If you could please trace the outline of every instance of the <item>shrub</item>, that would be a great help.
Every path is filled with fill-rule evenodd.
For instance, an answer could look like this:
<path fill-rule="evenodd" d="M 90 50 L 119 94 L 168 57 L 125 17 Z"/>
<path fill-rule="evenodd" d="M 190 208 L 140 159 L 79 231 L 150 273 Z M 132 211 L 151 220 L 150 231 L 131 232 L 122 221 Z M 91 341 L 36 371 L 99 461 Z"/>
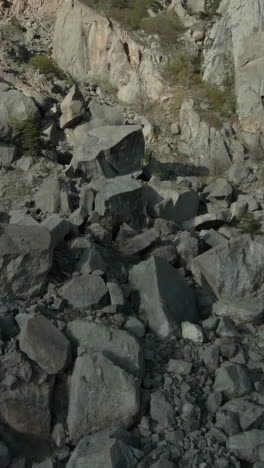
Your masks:
<path fill-rule="evenodd" d="M 206 89 L 206 94 L 209 101 L 211 105 L 214 110 L 219 112 L 223 117 L 228 117 L 236 112 L 236 98 L 235 93 L 232 87 L 228 88 L 220 89 L 209 85 L 205 85 Z"/>
<path fill-rule="evenodd" d="M 260 221 L 254 217 L 253 213 L 247 211 L 243 216 L 237 226 L 240 233 L 243 234 L 250 234 L 254 235 L 263 234 L 261 228 L 262 225 Z"/>
<path fill-rule="evenodd" d="M 41 135 L 40 124 L 38 120 L 31 116 L 26 119 L 22 121 L 14 120 L 12 124 L 13 130 L 14 135 L 20 144 L 24 153 L 30 156 L 36 156 L 40 153 L 43 146 Z"/>
<path fill-rule="evenodd" d="M 161 13 L 153 17 L 147 17 L 142 19 L 140 23 L 141 28 L 148 34 L 159 34 L 161 42 L 163 46 L 169 46 L 174 45 L 177 41 L 177 36 L 185 30 L 185 29 L 180 19 L 177 14 L 171 13 L 169 16 L 168 13 Z"/>
<path fill-rule="evenodd" d="M 49 78 L 54 78 L 63 79 L 65 76 L 63 72 L 60 68 L 53 60 L 51 57 L 43 55 L 38 55 L 40 56 L 35 56 L 30 59 L 30 63 L 34 68 L 39 70 L 41 74 L 42 73 L 44 74 Z"/>
<path fill-rule="evenodd" d="M 196 57 L 192 57 L 188 52 L 182 52 L 167 64 L 163 67 L 163 74 L 164 78 L 170 82 L 170 84 L 178 84 L 186 86 L 189 86 L 193 83 L 199 83 L 202 81 L 200 71 L 199 61 Z"/>

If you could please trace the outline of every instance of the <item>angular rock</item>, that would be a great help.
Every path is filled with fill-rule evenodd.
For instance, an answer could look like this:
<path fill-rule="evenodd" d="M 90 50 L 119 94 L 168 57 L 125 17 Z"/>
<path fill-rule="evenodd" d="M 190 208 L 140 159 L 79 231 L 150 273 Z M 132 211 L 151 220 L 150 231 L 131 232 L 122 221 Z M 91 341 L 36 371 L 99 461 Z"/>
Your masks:
<path fill-rule="evenodd" d="M 171 404 L 167 401 L 163 393 L 159 391 L 157 391 L 151 394 L 150 409 L 150 415 L 153 420 L 159 423 L 162 428 L 166 428 L 174 423 L 175 418 Z"/>
<path fill-rule="evenodd" d="M 221 234 L 213 229 L 208 229 L 210 230 L 204 230 L 200 231 L 199 236 L 207 245 L 213 248 L 219 245 L 222 245 L 227 243 L 227 239 Z"/>
<path fill-rule="evenodd" d="M 24 210 L 20 210 L 13 211 L 13 210 L 9 212 L 10 217 L 9 222 L 9 224 L 21 225 L 26 226 L 39 226 L 39 223 L 31 216 L 26 214 Z"/>
<path fill-rule="evenodd" d="M 118 305 L 124 305 L 125 303 L 125 299 L 124 294 L 122 289 L 117 283 L 113 282 L 108 282 L 107 285 L 110 296 L 111 302 L 111 304 Z"/>
<path fill-rule="evenodd" d="M 145 334 L 145 327 L 143 323 L 135 317 L 131 317 L 133 316 L 129 317 L 124 326 L 125 329 L 129 331 L 132 335 L 137 337 L 138 338 L 142 338 Z"/>
<path fill-rule="evenodd" d="M 202 343 L 204 338 L 203 337 L 203 333 L 201 328 L 198 324 L 191 323 L 188 321 L 184 321 L 181 323 L 182 335 L 183 339 L 187 339 L 195 342 Z"/>
<path fill-rule="evenodd" d="M 51 267 L 52 257 L 51 241 L 49 231 L 43 227 L 7 225 L 1 224 L 0 227 L 0 294 L 5 295 L 14 295 L 25 298 L 40 294 L 44 289 L 46 282 L 48 273 Z"/>
<path fill-rule="evenodd" d="M 43 315 L 31 316 L 30 315 L 23 320 L 19 337 L 19 344 L 21 351 L 25 353 L 31 360 L 35 362 L 48 374 L 56 374 L 65 367 L 70 349 L 70 344 L 64 335 L 48 320 Z"/>
<path fill-rule="evenodd" d="M 110 126 L 101 127 L 96 129 L 90 130 L 84 139 L 80 141 L 74 150 L 74 155 L 71 161 L 71 165 L 76 173 L 80 173 L 90 179 L 101 176 L 112 178 L 118 175 L 125 175 L 140 170 L 143 164 L 144 152 L 144 139 L 141 126 L 137 125 L 122 125 L 114 128 Z"/>
<path fill-rule="evenodd" d="M 173 372 L 182 375 L 189 375 L 190 373 L 192 368 L 192 364 L 189 362 L 181 360 L 174 359 L 170 359 L 168 363 L 168 372 Z"/>
<path fill-rule="evenodd" d="M 205 280 L 219 300 L 239 300 L 242 298 L 249 297 L 259 289 L 263 283 L 264 277 L 264 271 L 262 267 L 264 260 L 264 246 L 256 240 L 247 235 L 243 235 L 230 241 L 226 244 L 214 248 L 195 258 L 192 262 L 192 271 L 200 285 Z"/>
<path fill-rule="evenodd" d="M 11 89 L 7 91 L 0 93 L 0 106 L 1 124 L 5 125 L 9 125 L 12 127 L 14 120 L 23 121 L 31 117 L 39 119 L 40 115 L 38 108 L 35 103 L 33 99 L 24 95 L 23 93 L 15 89 Z"/>
<path fill-rule="evenodd" d="M 144 452 L 127 444 L 122 440 L 115 437 L 106 431 L 103 431 L 88 437 L 81 439 L 71 456 L 65 468 L 81 468 L 84 466 L 87 468 L 116 468 L 120 467 L 125 468 L 136 468 L 140 459 L 144 456 Z"/>
<path fill-rule="evenodd" d="M 244 300 L 220 301 L 216 302 L 213 306 L 212 310 L 215 315 L 222 317 L 227 317 L 238 323 L 246 323 L 259 324 L 263 323 L 264 315 L 264 306 L 262 301 L 258 301 L 253 298 L 249 298 Z"/>
<path fill-rule="evenodd" d="M 187 286 L 179 273 L 165 261 L 157 257 L 153 257 L 132 268 L 130 275 L 130 283 L 132 288 L 139 296 L 141 310 L 144 320 L 155 333 L 162 337 L 167 336 L 176 324 L 185 320 L 194 321 L 198 321 L 198 315 L 194 298 L 192 292 Z"/>
<path fill-rule="evenodd" d="M 68 337 L 76 344 L 79 346 L 84 345 L 87 352 L 91 353 L 96 352 L 100 352 L 115 364 L 124 369 L 126 372 L 131 373 L 137 376 L 142 376 L 144 371 L 142 350 L 137 340 L 132 336 L 128 332 L 100 324 L 96 324 L 87 320 L 75 320 L 67 324 Z"/>
<path fill-rule="evenodd" d="M 85 115 L 85 102 L 83 97 L 77 85 L 74 85 L 69 92 L 63 101 L 62 100 L 61 107 L 62 115 L 60 118 L 60 127 L 63 129 L 72 127 L 76 125 Z"/>
<path fill-rule="evenodd" d="M 232 451 L 232 453 L 240 459 L 248 461 L 252 463 L 257 462 L 264 462 L 263 445 L 264 430 L 253 429 L 249 431 L 231 436 L 228 440 L 226 445 L 228 450 Z"/>
<path fill-rule="evenodd" d="M 192 260 L 198 255 L 199 251 L 198 243 L 198 239 L 193 236 L 189 233 L 188 232 L 184 232 L 177 236 L 173 239 L 173 242 L 180 257 L 180 260 L 179 265 L 187 268 L 190 269 L 190 265 Z"/>
<path fill-rule="evenodd" d="M 142 184 L 129 176 L 120 176 L 113 179 L 99 180 L 98 184 L 96 188 L 97 193 L 95 199 L 95 211 L 101 216 L 111 216 L 114 222 L 121 225 L 124 221 L 133 227 L 141 229 L 146 225 L 146 214 L 144 194 Z"/>
<path fill-rule="evenodd" d="M 66 300 L 68 304 L 75 308 L 82 309 L 103 307 L 109 303 L 108 290 L 102 278 L 87 274 L 82 275 L 82 276 L 74 278 L 65 284 L 60 288 L 58 292 L 61 297 Z"/>
<path fill-rule="evenodd" d="M 6 168 L 4 169 L 10 168 L 13 162 L 15 162 L 17 155 L 17 149 L 15 146 L 2 143 L 0 143 L 0 168 Z"/>
<path fill-rule="evenodd" d="M 51 235 L 51 247 L 54 248 L 58 246 L 61 242 L 63 242 L 65 237 L 69 234 L 70 228 L 69 222 L 65 219 L 62 218 L 55 214 L 46 218 L 41 224 L 43 227 L 47 228 Z"/>
<path fill-rule="evenodd" d="M 203 355 L 203 359 L 204 363 L 209 370 L 213 372 L 214 372 L 218 369 L 219 363 L 219 359 L 220 347 L 214 344 L 213 344 L 204 349 Z"/>
<path fill-rule="evenodd" d="M 221 392 L 229 399 L 236 398 L 244 395 L 251 392 L 252 388 L 252 383 L 251 378 L 249 373 L 246 369 L 241 366 L 237 365 L 229 365 L 231 366 L 222 367 L 217 370 L 216 375 L 214 386 L 215 391 Z"/>
<path fill-rule="evenodd" d="M 144 231 L 144 232 L 119 245 L 120 250 L 125 254 L 129 256 L 132 255 L 140 254 L 146 250 L 146 249 L 151 247 L 159 238 L 160 237 L 158 232 L 153 228 L 152 229 Z"/>
<path fill-rule="evenodd" d="M 205 229 L 218 228 L 223 225 L 226 220 L 226 217 L 223 212 L 217 212 L 212 213 L 209 213 L 202 215 L 196 217 L 191 220 L 185 222 L 183 225 L 185 229 L 193 229 L 200 230 Z"/>
<path fill-rule="evenodd" d="M 45 213 L 62 213 L 67 214 L 71 212 L 71 202 L 69 196 L 67 192 L 67 188 L 63 179 L 56 177 L 51 177 L 43 180 L 43 181 L 39 189 L 34 198 L 35 202 L 37 208 L 41 209 Z"/>
<path fill-rule="evenodd" d="M 248 400 L 246 396 L 241 398 L 236 398 L 226 403 L 220 408 L 219 412 L 231 413 L 231 415 L 235 415 L 238 419 L 239 423 L 241 429 L 240 430 L 244 432 L 254 427 L 258 427 L 263 421 L 264 412 L 264 408 Z"/>
<path fill-rule="evenodd" d="M 216 205 L 220 209 L 228 208 L 231 204 L 233 193 L 233 188 L 227 180 L 219 178 L 215 180 L 204 189 L 203 193 L 208 201 Z"/>
<path fill-rule="evenodd" d="M 70 387 L 68 417 L 67 419 L 68 423 L 69 435 L 71 442 L 75 444 L 84 436 L 105 429 L 112 429 L 115 427 L 121 427 L 126 428 L 130 426 L 134 423 L 140 409 L 139 392 L 139 387 L 137 381 L 130 375 L 115 365 L 100 353 L 95 353 L 91 354 L 85 354 L 77 358 L 71 378 Z"/>

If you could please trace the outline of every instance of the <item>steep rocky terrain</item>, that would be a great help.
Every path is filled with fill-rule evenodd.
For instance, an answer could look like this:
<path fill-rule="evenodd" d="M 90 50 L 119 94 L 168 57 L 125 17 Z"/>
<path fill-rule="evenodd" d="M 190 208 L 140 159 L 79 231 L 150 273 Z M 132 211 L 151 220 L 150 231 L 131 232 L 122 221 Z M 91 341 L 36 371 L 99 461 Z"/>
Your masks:
<path fill-rule="evenodd" d="M 261 0 L 137 0 L 133 2 L 93 0 L 1 0 L 0 5 L 0 468 L 264 468 L 264 405 L 264 214 L 263 171 L 264 10 Z"/>

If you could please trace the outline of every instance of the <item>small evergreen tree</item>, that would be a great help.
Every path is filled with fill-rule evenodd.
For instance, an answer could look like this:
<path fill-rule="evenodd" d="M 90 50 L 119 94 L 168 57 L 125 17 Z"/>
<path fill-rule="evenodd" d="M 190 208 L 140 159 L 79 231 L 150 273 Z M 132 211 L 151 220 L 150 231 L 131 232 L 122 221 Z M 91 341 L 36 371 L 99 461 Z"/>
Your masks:
<path fill-rule="evenodd" d="M 15 120 L 12 125 L 14 134 L 21 146 L 24 153 L 31 156 L 36 156 L 40 154 L 43 145 L 41 135 L 40 124 L 38 120 L 30 115 L 26 120 L 18 121 L 20 120 Z"/>

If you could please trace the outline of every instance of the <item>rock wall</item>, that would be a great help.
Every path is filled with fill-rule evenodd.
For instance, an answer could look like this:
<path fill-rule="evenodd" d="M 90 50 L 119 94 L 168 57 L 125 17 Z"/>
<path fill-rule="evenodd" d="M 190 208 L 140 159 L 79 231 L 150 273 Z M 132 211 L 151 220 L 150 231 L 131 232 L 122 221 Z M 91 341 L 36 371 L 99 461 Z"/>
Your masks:
<path fill-rule="evenodd" d="M 155 101 L 163 91 L 163 84 L 158 68 L 161 58 L 157 54 L 141 45 L 131 38 L 127 32 L 121 29 L 119 25 L 98 14 L 77 0 L 66 0 L 62 8 L 58 11 L 55 29 L 53 55 L 55 60 L 62 68 L 76 77 L 82 79 L 90 77 L 96 77 L 108 81 L 118 89 L 118 98 L 126 102 L 134 102 L 138 99 L 149 98 Z"/>
<path fill-rule="evenodd" d="M 237 98 L 238 108 L 238 114 L 244 131 L 249 133 L 247 140 L 254 147 L 258 141 L 251 136 L 263 131 L 264 113 L 263 103 L 264 87 L 264 4 L 262 0 L 222 0 L 219 12 L 221 16 L 212 29 L 208 39 L 210 46 L 205 54 L 205 64 L 204 79 L 211 81 L 217 84 L 222 84 L 224 79 L 234 69 Z"/>

